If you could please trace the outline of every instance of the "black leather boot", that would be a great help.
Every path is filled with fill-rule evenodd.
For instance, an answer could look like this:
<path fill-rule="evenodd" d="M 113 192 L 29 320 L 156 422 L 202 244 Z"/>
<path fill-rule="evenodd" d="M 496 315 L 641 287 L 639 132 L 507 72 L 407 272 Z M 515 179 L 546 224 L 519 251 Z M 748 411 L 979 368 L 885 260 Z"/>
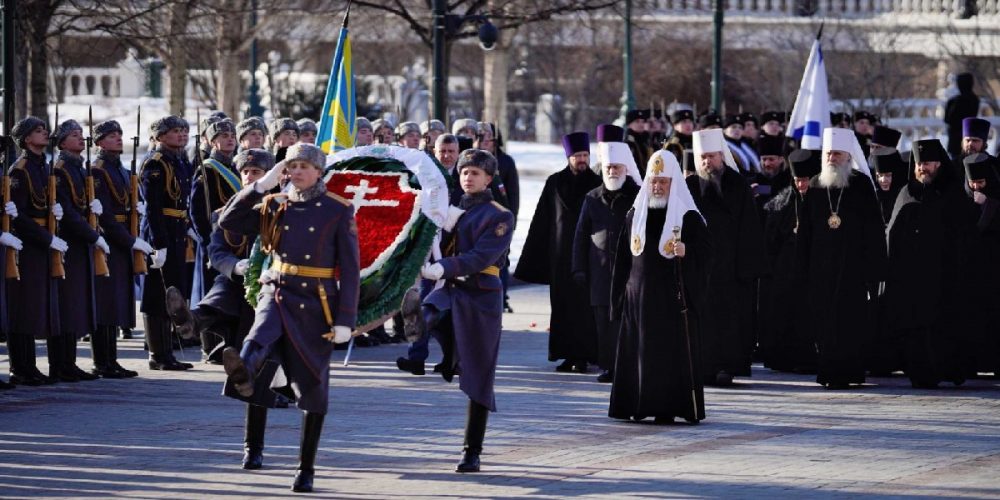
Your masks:
<path fill-rule="evenodd" d="M 456 467 L 456 472 L 463 473 L 471 473 L 480 471 L 480 456 L 484 440 L 489 411 L 485 406 L 470 400 L 468 408 L 467 421 L 465 432 L 464 452 L 462 460 Z"/>
<path fill-rule="evenodd" d="M 136 371 L 128 370 L 118 363 L 117 341 L 119 328 L 115 326 L 105 326 L 106 332 L 105 336 L 107 344 L 108 362 L 109 367 L 117 372 L 123 378 L 130 378 L 139 376 Z"/>
<path fill-rule="evenodd" d="M 8 333 L 7 343 L 10 360 L 10 383 L 15 385 L 40 386 L 47 382 L 45 377 L 37 370 L 34 346 L 34 340 L 18 333 Z"/>
<path fill-rule="evenodd" d="M 197 336 L 198 326 L 196 319 L 189 307 L 186 299 L 183 294 L 178 288 L 171 286 L 166 290 L 165 307 L 171 322 L 182 339 L 190 339 Z"/>
<path fill-rule="evenodd" d="M 103 325 L 98 325 L 97 329 L 91 334 L 90 339 L 92 354 L 92 358 L 94 366 L 92 373 L 100 377 L 107 378 L 124 378 L 121 374 L 110 365 L 109 344 L 108 340 L 109 328 Z"/>
<path fill-rule="evenodd" d="M 162 318 L 146 314 L 147 315 L 143 315 L 145 327 L 146 341 L 149 351 L 149 368 L 152 370 L 159 370 L 178 371 L 187 369 L 179 363 L 173 357 L 168 325 L 167 321 Z"/>
<path fill-rule="evenodd" d="M 242 350 L 238 352 L 235 348 L 227 347 L 222 351 L 222 363 L 229 381 L 242 397 L 248 398 L 254 395 L 254 379 L 268 355 L 268 350 L 253 340 L 246 340 L 243 345 Z"/>
<path fill-rule="evenodd" d="M 64 343 L 64 334 L 57 336 L 51 336 L 46 339 L 47 351 L 47 356 L 49 364 L 49 378 L 57 381 L 74 383 L 80 380 L 74 373 L 64 369 L 66 362 Z"/>
<path fill-rule="evenodd" d="M 242 469 L 253 470 L 262 468 L 262 455 L 267 416 L 267 408 L 251 404 L 247 404 L 245 428 L 244 451 L 244 456 L 242 464 Z"/>
<path fill-rule="evenodd" d="M 303 419 L 303 427 L 300 448 L 300 461 L 291 490 L 297 492 L 313 492 L 314 465 L 325 414 L 305 412 Z"/>
<path fill-rule="evenodd" d="M 62 336 L 65 361 L 63 367 L 63 371 L 67 373 L 71 373 L 78 379 L 82 381 L 97 380 L 98 376 L 81 369 L 76 365 L 77 357 L 77 344 L 78 340 L 75 334 L 69 333 Z"/>

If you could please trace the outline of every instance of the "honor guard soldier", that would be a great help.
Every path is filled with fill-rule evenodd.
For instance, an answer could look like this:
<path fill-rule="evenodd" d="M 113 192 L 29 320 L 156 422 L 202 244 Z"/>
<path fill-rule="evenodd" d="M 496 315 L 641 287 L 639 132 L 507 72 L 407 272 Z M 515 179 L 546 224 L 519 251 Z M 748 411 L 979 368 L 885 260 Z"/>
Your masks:
<path fill-rule="evenodd" d="M 167 311 L 177 330 L 184 336 L 200 336 L 211 359 L 221 359 L 221 345 L 239 348 L 254 319 L 254 311 L 245 298 L 244 276 L 249 266 L 249 259 L 253 238 L 222 229 L 216 225 L 211 233 L 207 247 L 212 269 L 216 271 L 213 285 L 193 309 L 188 309 L 187 302 L 181 291 L 176 288 L 169 288 L 167 294 Z M 234 167 L 238 169 L 243 187 L 251 185 L 274 166 L 274 156 L 269 152 L 262 149 L 240 151 L 234 160 Z M 216 222 L 221 210 L 212 213 Z M 220 353 L 216 357 L 213 352 Z"/>
<path fill-rule="evenodd" d="M 407 121 L 401 123 L 396 127 L 395 136 L 398 145 L 410 149 L 417 149 L 420 144 L 421 135 L 420 126 L 414 122 Z"/>
<path fill-rule="evenodd" d="M 692 136 L 695 127 L 693 110 L 688 109 L 677 109 L 670 115 L 673 123 L 674 133 L 662 148 L 673 152 L 679 163 L 683 163 L 684 151 L 692 149 Z"/>
<path fill-rule="evenodd" d="M 202 119 L 199 124 L 200 138 L 198 150 L 192 152 L 190 159 L 191 164 L 196 165 L 200 163 L 199 159 L 207 158 L 211 156 L 213 149 L 210 138 L 208 138 L 208 131 L 212 124 L 229 118 L 223 111 L 216 111 L 211 113 L 208 117 Z"/>
<path fill-rule="evenodd" d="M 240 150 L 264 148 L 265 138 L 267 137 L 268 131 L 266 123 L 260 117 L 249 117 L 239 122 L 236 126 L 236 135 Z"/>
<path fill-rule="evenodd" d="M 269 128 L 269 138 L 272 152 L 275 156 L 276 160 L 279 161 L 284 160 L 287 149 L 298 141 L 299 133 L 298 124 L 290 118 L 277 118 L 270 123 Z"/>
<path fill-rule="evenodd" d="M 373 143 L 374 139 L 372 124 L 366 117 L 356 117 L 356 126 L 357 134 L 355 140 L 355 146 L 366 146 Z"/>
<path fill-rule="evenodd" d="M 195 265 L 190 299 L 193 304 L 199 302 L 212 285 L 218 273 L 209 265 L 207 248 L 212 231 L 211 214 L 222 207 L 241 188 L 239 176 L 232 166 L 232 160 L 236 147 L 236 127 L 230 119 L 224 119 L 211 124 L 203 134 L 211 146 L 211 155 L 203 158 L 192 183 L 189 216 L 196 234 L 198 243 L 195 258 Z M 203 337 L 202 347 L 205 354 L 211 351 L 211 346 Z"/>
<path fill-rule="evenodd" d="M 445 246 L 445 256 L 437 262 L 425 264 L 421 271 L 422 278 L 438 281 L 444 280 L 444 286 L 434 290 L 423 300 L 423 313 L 431 332 L 441 343 L 444 356 L 442 375 L 449 383 L 460 370 L 460 388 L 469 398 L 463 457 L 455 472 L 479 472 L 481 454 L 489 411 L 496 411 L 494 384 L 502 324 L 502 287 L 499 274 L 511 242 L 514 219 L 512 213 L 493 200 L 488 186 L 497 172 L 497 160 L 485 150 L 471 149 L 461 153 L 457 167 L 460 173 L 463 195 L 458 208 L 464 211 L 451 230 L 451 243 Z"/>
<path fill-rule="evenodd" d="M 141 237 L 152 245 L 155 250 L 151 255 L 151 269 L 144 282 L 140 307 L 146 330 L 146 341 L 150 352 L 149 367 L 153 370 L 189 370 L 193 365 L 178 362 L 173 355 L 169 321 L 164 304 L 166 289 L 172 285 L 183 291 L 190 290 L 190 276 L 186 271 L 186 256 L 189 230 L 188 207 L 193 172 L 183 155 L 183 148 L 187 141 L 188 123 L 182 118 L 172 115 L 160 119 L 156 124 L 156 138 L 159 145 L 142 167 L 141 178 L 141 190 L 146 203 L 146 213 L 142 222 Z"/>
<path fill-rule="evenodd" d="M 23 152 L 9 172 L 11 179 L 11 198 L 18 213 L 12 220 L 14 234 L 23 241 L 23 248 L 19 255 L 19 280 L 7 279 L 7 304 L 10 326 L 7 343 L 11 369 L 10 383 L 33 386 L 56 383 L 57 379 L 43 375 L 36 367 L 35 338 L 44 339 L 59 336 L 58 282 L 61 278 L 54 273 L 55 264 L 62 261 L 62 255 L 68 248 L 67 242 L 55 234 L 55 224 L 63 215 L 63 210 L 53 197 L 47 196 L 46 188 L 50 174 L 45 160 L 45 149 L 49 142 L 48 125 L 40 119 L 30 116 L 18 122 L 12 130 L 12 135 Z"/>
<path fill-rule="evenodd" d="M 374 136 L 374 143 L 379 144 L 394 144 L 394 126 L 389 119 L 378 119 L 371 123 Z"/>
<path fill-rule="evenodd" d="M 5 286 L 7 278 L 19 279 L 17 272 L 17 252 L 23 249 L 23 242 L 10 232 L 10 221 L 17 217 L 17 207 L 10 199 L 9 179 L 5 170 L 2 175 L 3 183 L 3 198 L 4 210 L 0 214 L 3 221 L 3 230 L 0 234 L 0 262 L 4 262 L 0 266 L 0 342 L 6 342 L 10 331 L 10 325 L 7 312 L 7 291 Z M 6 136 L 0 136 L 0 145 L 4 159 L 3 164 L 5 168 L 11 155 L 16 153 L 13 142 Z M 16 386 L 0 378 L 0 389 L 9 389 Z M 11 355 L 8 351 L 8 361 Z"/>
<path fill-rule="evenodd" d="M 304 143 L 315 144 L 318 131 L 317 123 L 311 119 L 307 118 L 303 118 L 296 121 L 299 129 L 299 136 L 298 141 Z"/>
<path fill-rule="evenodd" d="M 431 119 L 420 124 L 421 142 L 420 149 L 424 150 L 429 156 L 434 156 L 434 148 L 437 138 L 448 131 L 442 121 L 435 119 Z"/>
<path fill-rule="evenodd" d="M 90 335 L 95 374 L 105 378 L 137 377 L 137 372 L 125 369 L 117 362 L 117 333 L 120 328 L 132 329 L 135 315 L 134 279 L 136 274 L 133 259 L 138 255 L 146 256 L 154 251 L 147 241 L 132 234 L 129 224 L 131 210 L 143 210 L 138 206 L 133 208 L 130 173 L 123 168 L 120 157 L 123 150 L 122 130 L 117 121 L 111 120 L 99 124 L 94 128 L 95 142 L 99 149 L 98 157 L 92 168 L 96 199 L 100 201 L 104 211 L 100 217 L 100 225 L 111 249 L 107 256 L 109 275 L 96 278 L 95 284 L 97 329 Z"/>
<path fill-rule="evenodd" d="M 97 379 L 96 375 L 84 371 L 76 366 L 77 340 L 92 333 L 96 326 L 94 299 L 95 262 L 93 254 L 95 246 L 103 251 L 105 257 L 111 250 L 101 234 L 89 225 L 87 217 L 90 211 L 99 216 L 104 212 L 99 200 L 89 200 L 86 187 L 87 177 L 81 154 L 86 146 L 82 128 L 75 120 L 65 120 L 56 130 L 56 144 L 61 149 L 54 168 L 57 187 L 57 199 L 65 213 L 59 225 L 59 234 L 67 243 L 69 247 L 64 256 L 65 278 L 59 285 L 60 336 L 48 338 L 50 366 L 50 376 L 69 382 Z M 101 274 L 106 274 L 106 268 Z"/>
<path fill-rule="evenodd" d="M 358 237 L 352 206 L 348 200 L 328 192 L 322 180 L 326 156 L 319 147 L 307 144 L 297 144 L 288 148 L 286 161 L 237 194 L 221 215 L 219 222 L 222 229 L 250 237 L 260 236 L 262 249 L 271 256 L 271 267 L 262 273 L 260 280 L 263 285 L 253 325 L 241 350 L 225 348 L 223 358 L 227 379 L 226 394 L 248 401 L 244 468 L 255 469 L 261 467 L 266 408 L 261 402 L 270 391 L 267 378 L 260 372 L 266 361 L 280 363 L 295 392 L 297 406 L 304 412 L 299 464 L 292 489 L 299 493 L 313 490 L 314 463 L 324 419 L 328 409 L 329 365 L 335 343 L 348 342 L 356 322 L 360 277 Z M 290 185 L 284 193 L 266 196 L 286 173 L 290 176 Z"/>

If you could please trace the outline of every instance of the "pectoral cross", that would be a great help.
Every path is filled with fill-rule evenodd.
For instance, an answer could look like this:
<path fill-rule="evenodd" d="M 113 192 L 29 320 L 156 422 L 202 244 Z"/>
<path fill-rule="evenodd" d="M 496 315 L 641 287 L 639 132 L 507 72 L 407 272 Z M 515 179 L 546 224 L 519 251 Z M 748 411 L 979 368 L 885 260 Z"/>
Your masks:
<path fill-rule="evenodd" d="M 365 206 L 385 206 L 394 207 L 399 205 L 399 200 L 389 200 L 367 199 L 364 197 L 369 194 L 374 194 L 378 192 L 379 188 L 375 187 L 369 187 L 369 181 L 362 179 L 357 186 L 345 186 L 345 192 L 349 193 L 353 193 L 353 197 L 351 198 L 351 202 L 356 211 Z"/>

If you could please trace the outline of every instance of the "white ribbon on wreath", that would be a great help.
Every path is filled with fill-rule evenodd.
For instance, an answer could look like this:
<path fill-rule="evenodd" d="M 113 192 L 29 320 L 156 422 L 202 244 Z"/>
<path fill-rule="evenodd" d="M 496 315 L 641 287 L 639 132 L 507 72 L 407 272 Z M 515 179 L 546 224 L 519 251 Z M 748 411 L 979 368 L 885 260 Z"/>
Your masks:
<path fill-rule="evenodd" d="M 422 150 L 406 148 L 400 146 L 379 144 L 352 148 L 327 155 L 327 167 L 346 160 L 357 157 L 364 157 L 387 158 L 399 161 L 411 172 L 415 174 L 421 187 L 420 206 L 421 213 L 427 217 L 439 227 L 444 225 L 448 213 L 449 199 L 447 181 L 432 158 Z"/>

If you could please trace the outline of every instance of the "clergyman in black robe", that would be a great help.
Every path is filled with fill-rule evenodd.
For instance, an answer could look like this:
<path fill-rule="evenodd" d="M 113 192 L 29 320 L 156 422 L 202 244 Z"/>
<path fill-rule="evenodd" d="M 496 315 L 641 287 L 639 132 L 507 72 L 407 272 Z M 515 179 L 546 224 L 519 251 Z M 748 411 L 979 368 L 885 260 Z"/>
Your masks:
<path fill-rule="evenodd" d="M 703 386 L 699 373 L 699 347 L 701 320 L 708 313 L 706 289 L 712 249 L 705 224 L 688 191 L 675 156 L 669 151 L 663 150 L 653 153 L 643 186 L 625 220 L 625 228 L 618 241 L 612 276 L 612 318 L 622 320 L 609 409 L 609 417 L 639 420 L 651 416 L 659 423 L 670 423 L 677 416 L 693 424 L 705 418 Z"/>
<path fill-rule="evenodd" d="M 602 183 L 600 176 L 592 171 L 589 164 L 589 133 L 575 132 L 564 137 L 563 143 L 569 162 L 565 168 L 548 177 L 541 193 L 514 276 L 525 282 L 549 285 L 551 313 L 548 357 L 550 361 L 565 360 L 556 370 L 586 372 L 588 363 L 597 363 L 597 337 L 590 308 L 588 290 L 575 284 L 572 278 L 571 267 L 574 236 L 582 205 L 587 193 Z"/>
<path fill-rule="evenodd" d="M 865 338 L 870 335 L 869 284 L 883 281 L 887 267 L 885 235 L 872 180 L 864 173 L 869 167 L 852 131 L 847 129 L 829 128 L 824 131 L 824 163 L 820 174 L 813 178 L 810 185 L 810 195 L 806 197 L 804 215 L 799 228 L 799 243 L 800 263 L 807 274 L 807 295 L 809 302 L 809 327 L 817 338 L 819 356 L 817 382 L 830 389 L 842 389 L 865 382 L 864 353 Z"/>

